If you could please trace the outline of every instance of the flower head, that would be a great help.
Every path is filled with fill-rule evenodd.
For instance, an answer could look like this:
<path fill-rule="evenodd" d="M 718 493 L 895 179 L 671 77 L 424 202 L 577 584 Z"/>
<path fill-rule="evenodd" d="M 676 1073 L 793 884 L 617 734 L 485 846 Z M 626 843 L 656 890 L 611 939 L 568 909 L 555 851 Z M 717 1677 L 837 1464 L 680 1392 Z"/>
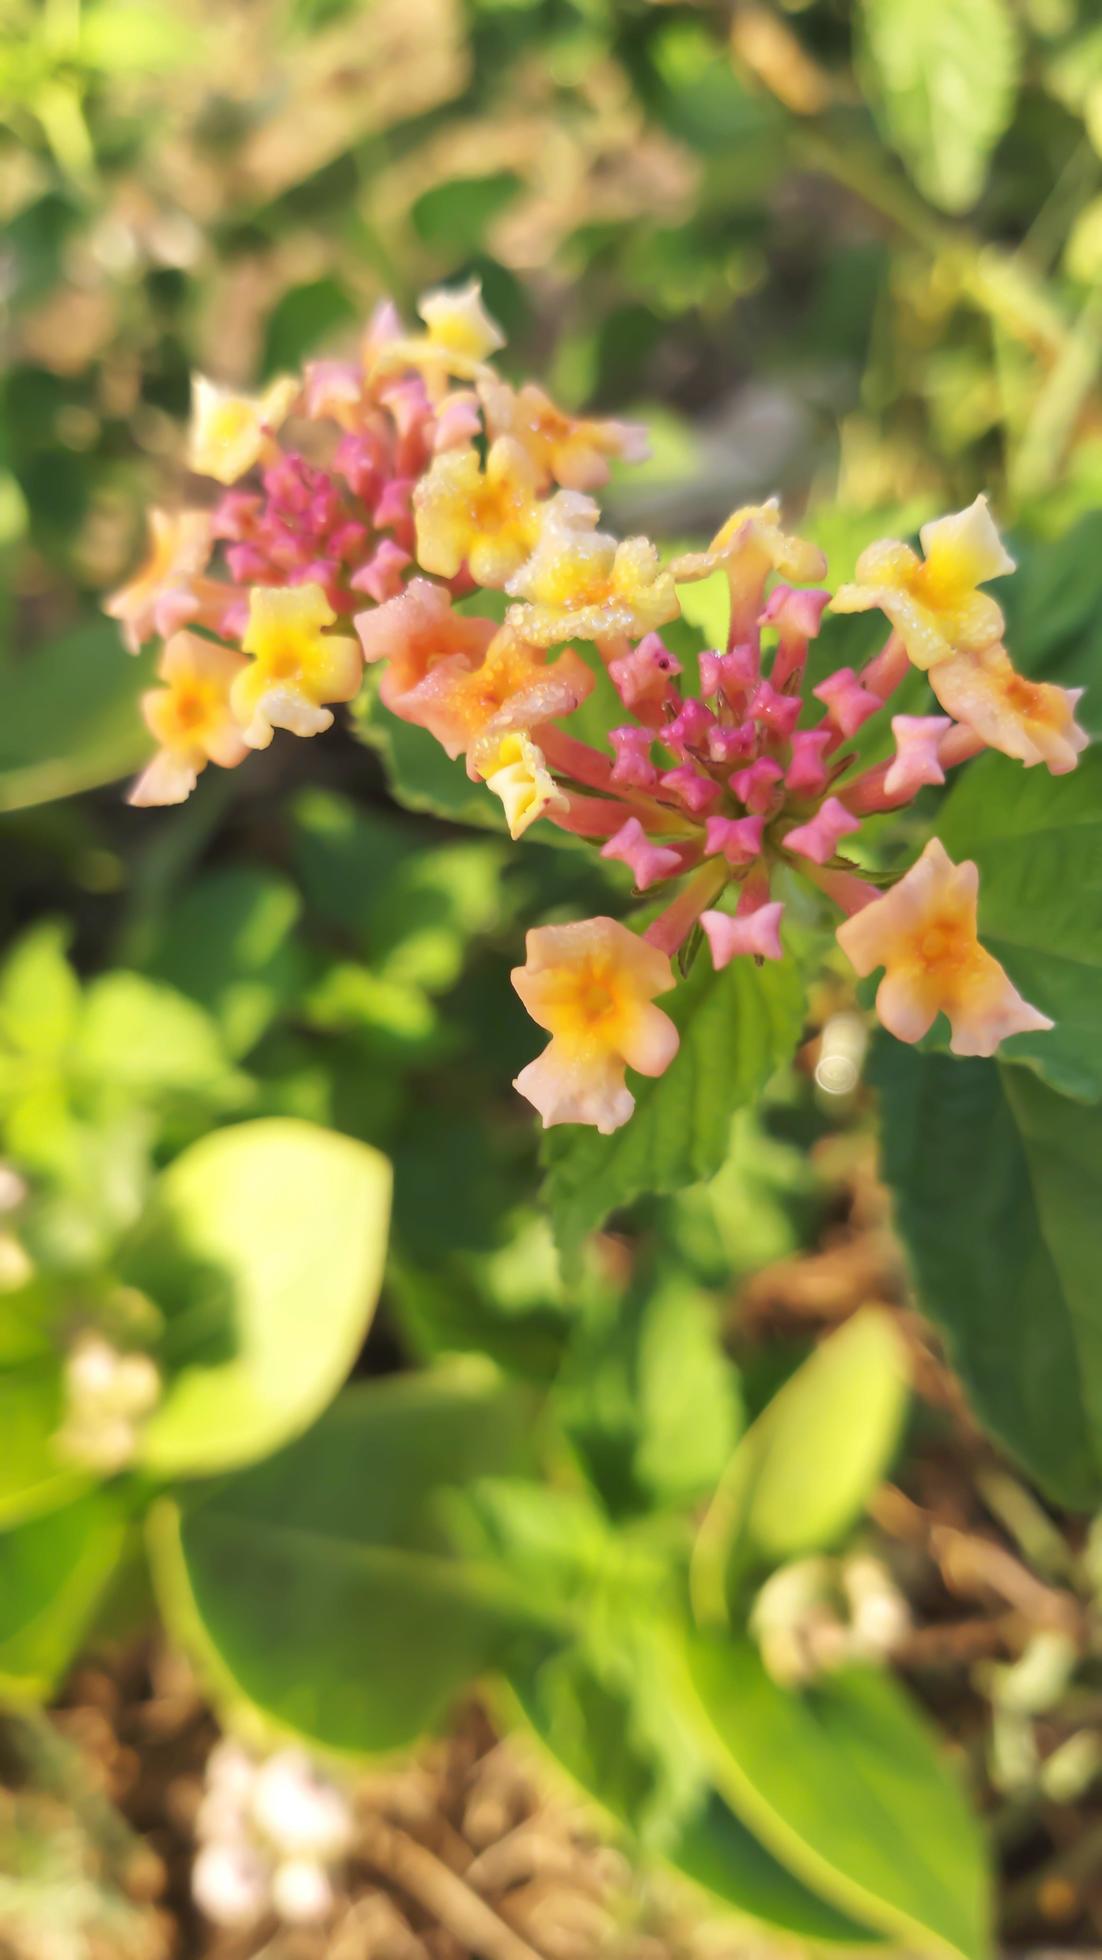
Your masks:
<path fill-rule="evenodd" d="M 883 540 L 865 549 L 856 563 L 856 582 L 841 586 L 831 602 L 834 611 L 848 613 L 880 608 L 900 636 L 912 664 L 926 671 L 960 653 L 980 653 L 1003 635 L 1004 619 L 996 600 L 977 589 L 986 581 L 1013 571 L 1015 564 L 1003 546 L 983 495 L 964 511 L 929 522 L 920 529 L 923 559 L 904 543 Z"/>
<path fill-rule="evenodd" d="M 422 682 L 402 697 L 402 717 L 428 729 L 453 759 L 470 751 L 470 774 L 486 775 L 485 760 L 496 756 L 498 743 L 505 734 L 530 729 L 572 712 L 593 688 L 593 675 L 574 650 L 568 650 L 549 665 L 539 652 L 520 640 L 507 628 L 499 629 L 478 666 L 461 655 L 437 662 Z"/>
<path fill-rule="evenodd" d="M 1022 762 L 1027 768 L 1043 762 L 1053 775 L 1066 773 L 1076 767 L 1079 755 L 1088 745 L 1088 736 L 1074 718 L 1081 691 L 1034 681 L 1017 674 L 1002 644 L 993 644 L 978 655 L 957 657 L 932 669 L 930 682 L 942 706 L 959 722 L 972 729 L 988 746 Z"/>
<path fill-rule="evenodd" d="M 641 462 L 650 453 L 647 433 L 641 425 L 617 421 L 573 417 L 556 406 L 542 388 L 530 382 L 516 391 L 495 378 L 483 383 L 480 390 L 490 435 L 510 435 L 522 445 L 540 476 L 542 488 L 552 483 L 571 490 L 588 491 L 601 487 L 608 480 L 610 458 Z"/>
<path fill-rule="evenodd" d="M 237 766 L 249 752 L 231 704 L 232 686 L 247 664 L 238 651 L 182 630 L 167 640 L 156 669 L 164 685 L 144 693 L 141 706 L 145 721 L 158 744 L 158 751 L 129 792 L 129 803 L 138 806 L 173 804 L 186 800 L 208 760 L 227 768 Z"/>
<path fill-rule="evenodd" d="M 536 499 L 537 477 L 524 449 L 510 437 L 501 437 L 490 446 L 484 470 L 474 447 L 455 447 L 439 453 L 418 483 L 414 495 L 418 559 L 425 571 L 453 579 L 466 563 L 473 581 L 485 587 L 501 587 L 521 567 L 537 542 L 543 514 Z"/>
<path fill-rule="evenodd" d="M 507 617 L 513 628 L 534 644 L 551 645 L 573 638 L 596 640 L 621 636 L 645 636 L 677 616 L 680 607 L 671 573 L 660 569 L 657 548 L 642 536 L 619 542 L 594 528 L 597 513 L 589 500 L 571 492 L 561 492 L 547 508 L 546 519 L 531 557 L 508 581 L 506 590 L 527 603 L 512 607 Z"/>
<path fill-rule="evenodd" d="M 610 1134 L 629 1119 L 635 1104 L 624 1075 L 628 1066 L 648 1076 L 659 1076 L 672 1060 L 679 1043 L 678 1031 L 668 1016 L 652 1004 L 655 996 L 669 991 L 675 983 L 668 957 L 608 916 L 563 925 L 535 928 L 526 935 L 526 966 L 513 970 L 512 982 L 531 1017 L 553 1036 L 544 1053 L 522 1070 L 514 1085 L 538 1110 L 546 1127 L 569 1122 L 595 1125 L 602 1134 Z"/>
<path fill-rule="evenodd" d="M 190 581 L 204 571 L 211 551 L 211 526 L 208 514 L 198 510 L 167 511 L 154 507 L 149 512 L 150 545 L 148 555 L 133 577 L 104 601 L 104 612 L 121 623 L 123 642 L 133 654 L 153 636 L 166 636 L 193 616 L 199 605 L 190 590 Z"/>
<path fill-rule="evenodd" d="M 300 393 L 300 383 L 291 377 L 278 378 L 258 397 L 249 396 L 218 386 L 198 374 L 193 381 L 192 419 L 189 437 L 188 462 L 191 469 L 228 486 L 236 482 L 256 464 L 263 453 L 266 437 L 282 425 Z"/>
<path fill-rule="evenodd" d="M 464 615 L 454 610 L 448 590 L 424 578 L 413 578 L 400 594 L 355 616 L 353 621 L 366 664 L 385 663 L 379 693 L 385 705 L 402 717 L 404 700 L 442 660 L 461 658 L 472 668 L 480 663 L 497 630 L 495 623 L 482 617 Z"/>
<path fill-rule="evenodd" d="M 351 700 L 362 680 L 363 658 L 356 640 L 325 633 L 336 617 L 320 584 L 308 583 L 284 589 L 254 586 L 249 595 L 249 616 L 241 646 L 255 657 L 234 682 L 231 700 L 249 748 L 267 748 L 277 726 L 302 737 L 320 733 L 332 725 L 333 715 L 324 704 Z"/>
<path fill-rule="evenodd" d="M 978 870 L 971 860 L 955 866 L 938 839 L 932 838 L 918 860 L 893 888 L 864 907 L 838 929 L 839 944 L 861 977 L 882 965 L 886 971 L 877 993 L 876 1008 L 883 1025 L 901 1041 L 916 1043 L 929 1029 L 940 1011 L 950 1021 L 954 1054 L 990 1056 L 1002 1040 L 1015 1033 L 1052 1028 L 1052 1021 L 1020 997 L 999 962 L 981 946 L 977 934 Z"/>

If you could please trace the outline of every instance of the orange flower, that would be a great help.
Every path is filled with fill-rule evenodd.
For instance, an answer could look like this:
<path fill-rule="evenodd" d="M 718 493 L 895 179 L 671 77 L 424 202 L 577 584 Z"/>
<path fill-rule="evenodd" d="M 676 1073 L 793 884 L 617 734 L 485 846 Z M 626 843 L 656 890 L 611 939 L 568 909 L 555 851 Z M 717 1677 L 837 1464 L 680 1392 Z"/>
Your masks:
<path fill-rule="evenodd" d="M 249 751 L 231 706 L 232 685 L 247 663 L 238 651 L 182 630 L 167 640 L 156 669 L 164 685 L 142 695 L 142 713 L 160 748 L 130 791 L 128 802 L 140 807 L 185 801 L 209 760 L 226 769 L 238 765 Z"/>
<path fill-rule="evenodd" d="M 476 449 L 468 445 L 440 452 L 414 491 L 418 560 L 425 570 L 448 579 L 457 576 L 465 562 L 476 585 L 501 588 L 530 555 L 539 535 L 543 511 L 536 498 L 538 477 L 522 446 L 510 437 L 501 437 L 491 445 L 483 471 Z"/>
<path fill-rule="evenodd" d="M 679 1045 L 678 1031 L 667 1015 L 653 1005 L 654 996 L 670 991 L 675 979 L 667 956 L 607 916 L 563 925 L 535 928 L 526 935 L 526 966 L 513 970 L 512 982 L 531 1017 L 553 1036 L 545 1051 L 516 1077 L 515 1086 L 539 1111 L 545 1128 L 568 1122 L 595 1125 L 602 1134 L 611 1134 L 630 1118 L 635 1104 L 624 1074 L 628 1066 L 648 1076 L 660 1076 L 672 1060 Z"/>
<path fill-rule="evenodd" d="M 104 612 L 122 623 L 122 638 L 128 650 L 136 654 L 146 641 L 182 623 L 195 609 L 188 592 L 189 581 L 204 571 L 211 551 L 211 528 L 208 514 L 198 510 L 167 511 L 154 507 L 149 512 L 150 547 L 148 555 L 133 577 L 104 601 Z M 171 627 L 166 624 L 167 614 L 173 614 Z"/>
<path fill-rule="evenodd" d="M 538 472 L 543 489 L 552 482 L 569 489 L 588 491 L 603 485 L 608 479 L 610 458 L 621 458 L 629 462 L 642 461 L 650 454 L 647 433 L 641 425 L 618 421 L 575 418 L 558 408 L 540 387 L 530 382 L 516 391 L 495 377 L 481 384 L 480 392 L 490 436 L 510 435 L 521 444 Z"/>
<path fill-rule="evenodd" d="M 479 664 L 498 628 L 494 622 L 479 616 L 466 616 L 454 610 L 448 591 L 426 579 L 413 578 L 400 595 L 355 616 L 353 621 L 366 663 L 386 662 L 379 692 L 385 705 L 400 716 L 404 714 L 403 700 L 442 659 L 462 657 L 471 668 Z"/>
<path fill-rule="evenodd" d="M 1075 710 L 1082 691 L 1032 681 L 1016 673 L 1003 645 L 995 643 L 977 655 L 962 655 L 934 666 L 930 672 L 930 684 L 945 710 L 981 738 L 986 745 L 1031 766 L 1043 762 L 1054 776 L 1074 769 L 1090 738 L 1075 720 Z"/>
<path fill-rule="evenodd" d="M 946 1014 L 952 1031 L 951 1048 L 955 1054 L 991 1056 L 1001 1041 L 1015 1033 L 1052 1028 L 1053 1022 L 1022 999 L 999 963 L 980 945 L 977 934 L 978 870 L 971 860 L 955 866 L 936 837 L 897 885 L 865 906 L 838 929 L 838 943 L 862 978 L 881 966 L 886 969 L 875 1002 L 882 1024 L 901 1041 L 914 1043 L 927 1033 L 940 1011 Z"/>
<path fill-rule="evenodd" d="M 834 611 L 848 613 L 880 608 L 890 620 L 914 665 L 926 671 L 960 653 L 979 653 L 1001 638 L 1005 619 L 996 601 L 978 589 L 983 582 L 1014 571 L 1014 563 L 1003 546 L 983 495 L 965 510 L 933 521 L 920 528 L 924 559 L 899 541 L 882 541 L 868 547 L 857 560 L 856 582 L 841 586 L 830 603 Z"/>
<path fill-rule="evenodd" d="M 437 663 L 423 681 L 402 698 L 403 717 L 428 729 L 452 758 L 469 751 L 469 774 L 484 777 L 505 734 L 534 727 L 572 712 L 593 688 L 593 676 L 583 660 L 570 649 L 551 664 L 504 627 L 494 637 L 481 664 L 475 667 L 461 655 Z"/>
<path fill-rule="evenodd" d="M 334 718 L 326 704 L 351 700 L 358 690 L 363 675 L 363 657 L 355 639 L 328 634 L 323 629 L 333 624 L 336 616 L 319 584 L 308 583 L 290 588 L 253 587 L 249 595 L 249 619 L 241 644 L 254 658 L 234 681 L 231 699 L 249 748 L 267 748 L 277 726 L 300 736 L 313 736 L 331 727 Z"/>

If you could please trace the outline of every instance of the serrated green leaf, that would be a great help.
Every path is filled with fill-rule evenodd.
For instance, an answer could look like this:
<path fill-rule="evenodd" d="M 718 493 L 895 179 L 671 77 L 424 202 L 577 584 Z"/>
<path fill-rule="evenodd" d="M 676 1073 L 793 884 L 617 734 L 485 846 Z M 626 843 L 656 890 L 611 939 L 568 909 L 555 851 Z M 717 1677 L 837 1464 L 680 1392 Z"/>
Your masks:
<path fill-rule="evenodd" d="M 141 1461 L 157 1475 L 200 1475 L 246 1463 L 297 1434 L 321 1412 L 346 1377 L 370 1323 L 382 1273 L 390 1197 L 390 1168 L 383 1156 L 365 1145 L 296 1120 L 273 1117 L 214 1133 L 182 1153 L 160 1180 L 148 1217 L 124 1255 L 125 1272 L 166 1314 L 164 1357 L 170 1373 L 164 1399 L 142 1432 Z"/>
<path fill-rule="evenodd" d="M 984 186 L 990 154 L 1012 119 L 1020 58 L 1016 22 L 1007 0 L 861 0 L 862 52 L 869 93 L 885 136 L 902 157 L 920 189 L 941 209 L 956 213 L 972 207 Z"/>
<path fill-rule="evenodd" d="M 979 925 L 982 942 L 1004 966 L 1025 998 L 1055 1020 L 1053 1030 L 1017 1036 L 1002 1046 L 1004 1060 L 1025 1063 L 1063 1094 L 1094 1100 L 1102 1098 L 1102 748 L 1085 753 L 1076 772 L 1053 778 L 1042 767 L 1024 771 L 1008 758 L 992 755 L 977 759 L 964 770 L 938 815 L 938 833 L 954 860 L 973 858 L 980 870 Z"/>
<path fill-rule="evenodd" d="M 939 1327 L 980 1419 L 1050 1495 L 1073 1508 L 1088 1508 L 1102 1496 L 1102 1304 L 1097 1281 L 1102 1265 L 1102 1109 L 1061 1098 L 1028 1071 L 916 1052 L 884 1037 L 876 1049 L 873 1073 L 881 1091 L 883 1171 L 893 1190 L 897 1220 L 910 1254 L 922 1308 Z"/>
<path fill-rule="evenodd" d="M 866 1307 L 823 1342 L 776 1394 L 738 1445 L 700 1530 L 693 1557 L 693 1604 L 699 1618 L 723 1619 L 748 1562 L 779 1563 L 832 1547 L 855 1520 L 886 1469 L 899 1434 L 907 1393 L 906 1354 L 889 1314 Z"/>
<path fill-rule="evenodd" d="M 776 1685 L 749 1641 L 695 1635 L 686 1642 L 685 1666 L 690 1699 L 718 1786 L 734 1810 L 786 1865 L 827 1898 L 910 1948 L 980 1960 L 990 1952 L 988 1884 L 981 1835 L 952 1776 L 941 1760 L 937 1741 L 887 1674 L 855 1669 L 828 1676 L 799 1695 Z"/>
<path fill-rule="evenodd" d="M 803 1019 L 803 988 L 793 961 L 757 965 L 738 959 L 718 974 L 703 955 L 686 981 L 660 1003 L 681 1029 L 681 1048 L 663 1077 L 633 1081 L 637 1108 L 627 1124 L 608 1138 L 574 1125 L 552 1130 L 544 1145 L 548 1174 L 546 1191 L 561 1252 L 568 1265 L 575 1268 L 584 1237 L 614 1211 L 649 1193 L 669 1193 L 714 1174 L 726 1156 L 734 1110 L 751 1099 L 795 1048 Z"/>

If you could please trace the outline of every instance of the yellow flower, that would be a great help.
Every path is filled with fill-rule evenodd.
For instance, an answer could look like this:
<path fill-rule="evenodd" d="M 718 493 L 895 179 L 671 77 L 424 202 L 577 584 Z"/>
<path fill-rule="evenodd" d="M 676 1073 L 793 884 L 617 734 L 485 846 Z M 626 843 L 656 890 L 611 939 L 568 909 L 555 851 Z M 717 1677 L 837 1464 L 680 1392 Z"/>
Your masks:
<path fill-rule="evenodd" d="M 267 748 L 277 726 L 300 736 L 312 736 L 331 727 L 334 716 L 324 704 L 350 700 L 357 692 L 363 675 L 363 656 L 355 639 L 325 633 L 336 617 L 320 585 L 309 583 L 289 588 L 253 587 L 249 596 L 249 617 L 241 645 L 255 658 L 235 680 L 231 700 L 249 748 Z"/>
<path fill-rule="evenodd" d="M 189 435 L 188 467 L 227 486 L 236 482 L 261 459 L 267 436 L 279 428 L 291 410 L 300 391 L 298 381 L 288 376 L 274 380 L 260 396 L 252 397 L 218 386 L 198 374 L 193 379 L 192 417 Z"/>
<path fill-rule="evenodd" d="M 531 1017 L 553 1037 L 542 1054 L 522 1070 L 514 1085 L 540 1113 L 545 1128 L 567 1122 L 593 1125 L 608 1135 L 628 1121 L 635 1101 L 625 1082 L 626 1066 L 649 1076 L 659 1076 L 673 1059 L 679 1044 L 678 1030 L 668 1016 L 651 1003 L 675 985 L 669 957 L 609 917 L 533 929 L 526 936 L 526 965 L 513 971 L 512 982 Z"/>
<path fill-rule="evenodd" d="M 857 561 L 855 583 L 843 585 L 830 601 L 833 609 L 844 614 L 880 608 L 891 622 L 914 666 L 926 671 L 958 654 L 977 654 L 1001 639 L 1005 619 L 995 599 L 977 589 L 986 581 L 1014 571 L 1014 563 L 1003 546 L 984 496 L 978 496 L 969 508 L 925 524 L 920 531 L 923 559 L 904 543 L 887 540 L 869 546 Z"/>
<path fill-rule="evenodd" d="M 511 838 L 518 840 L 535 820 L 552 808 L 567 809 L 568 800 L 547 769 L 543 753 L 524 731 L 518 731 L 507 735 L 497 743 L 495 756 L 482 759 L 481 771 L 487 786 L 502 802 Z"/>
<path fill-rule="evenodd" d="M 431 399 L 437 400 L 446 389 L 449 379 L 470 381 L 486 375 L 485 358 L 505 345 L 503 333 L 482 305 L 480 280 L 474 279 L 460 289 L 439 288 L 424 295 L 418 303 L 418 312 L 426 327 L 425 334 L 377 338 L 375 346 L 364 351 L 373 379 L 399 368 L 412 368 L 421 374 Z"/>
<path fill-rule="evenodd" d="M 1052 1028 L 1052 1021 L 1022 999 L 999 963 L 980 945 L 977 934 L 978 870 L 971 860 L 955 866 L 936 837 L 900 881 L 845 922 L 836 933 L 842 949 L 862 978 L 882 965 L 886 970 L 875 1001 L 882 1024 L 901 1041 L 913 1043 L 925 1036 L 940 1011 L 946 1014 L 952 1030 L 951 1047 L 955 1054 L 990 1056 L 1002 1040 L 1015 1033 Z"/>
<path fill-rule="evenodd" d="M 479 664 L 474 665 L 462 654 L 438 660 L 423 680 L 401 697 L 402 717 L 428 729 L 453 758 L 470 751 L 470 771 L 484 776 L 483 757 L 495 757 L 502 737 L 569 714 L 587 697 L 594 684 L 592 672 L 573 650 L 567 650 L 551 664 L 506 628 L 499 629 Z"/>
<path fill-rule="evenodd" d="M 167 640 L 158 663 L 158 675 L 165 685 L 143 694 L 141 706 L 145 721 L 160 748 L 130 791 L 128 802 L 140 807 L 183 802 L 209 760 L 226 769 L 238 765 L 249 751 L 231 705 L 232 687 L 247 663 L 238 651 L 182 630 Z"/>
<path fill-rule="evenodd" d="M 450 448 L 437 456 L 414 490 L 418 561 L 425 570 L 446 578 L 455 578 L 465 562 L 476 585 L 500 588 L 527 559 L 539 535 L 543 512 L 536 498 L 537 476 L 523 449 L 513 438 L 501 437 L 490 446 L 484 471 L 472 446 Z"/>
<path fill-rule="evenodd" d="M 511 435 L 522 445 L 539 474 L 542 488 L 553 482 L 565 488 L 589 492 L 608 480 L 611 457 L 633 462 L 644 460 L 650 452 L 647 432 L 641 425 L 611 420 L 575 418 L 558 408 L 541 388 L 530 382 L 516 391 L 495 377 L 481 385 L 480 392 L 490 436 Z"/>
<path fill-rule="evenodd" d="M 104 612 L 122 623 L 122 638 L 129 651 L 136 654 L 147 640 L 171 630 L 195 610 L 188 592 L 189 581 L 204 571 L 211 551 L 211 528 L 208 513 L 198 510 L 168 511 L 154 507 L 149 511 L 149 554 L 132 578 L 104 601 Z M 166 615 L 171 616 L 171 625 L 165 625 Z"/>
<path fill-rule="evenodd" d="M 727 574 L 731 596 L 731 644 L 750 638 L 756 633 L 766 580 L 771 571 L 787 582 L 806 585 L 824 577 L 828 565 L 819 547 L 782 529 L 780 501 L 775 496 L 761 505 L 740 507 L 724 523 L 705 552 L 684 554 L 670 566 L 676 582 L 701 580 L 721 570 Z"/>
<path fill-rule="evenodd" d="M 976 655 L 961 655 L 936 665 L 930 672 L 930 683 L 942 706 L 958 721 L 974 731 L 988 746 L 1032 766 L 1043 762 L 1054 776 L 1074 769 L 1090 738 L 1075 720 L 1075 710 L 1082 691 L 1029 680 L 1016 672 L 1003 646 L 997 642 Z"/>
<path fill-rule="evenodd" d="M 560 492 L 548 506 L 538 543 L 528 561 L 509 579 L 506 590 L 526 603 L 509 608 L 507 623 L 532 644 L 548 646 L 573 638 L 596 640 L 622 635 L 638 638 L 676 618 L 680 608 L 672 575 L 660 568 L 657 550 L 649 540 L 640 536 L 620 542 L 593 528 L 597 514 L 590 500 L 573 491 Z"/>

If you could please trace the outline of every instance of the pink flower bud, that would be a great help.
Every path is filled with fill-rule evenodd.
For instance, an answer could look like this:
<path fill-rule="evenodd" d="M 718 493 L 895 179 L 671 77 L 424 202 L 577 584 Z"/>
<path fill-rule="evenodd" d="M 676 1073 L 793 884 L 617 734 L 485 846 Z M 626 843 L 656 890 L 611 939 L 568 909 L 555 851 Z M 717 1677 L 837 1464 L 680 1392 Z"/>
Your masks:
<path fill-rule="evenodd" d="M 602 858 L 622 861 L 629 866 L 634 875 L 637 889 L 642 892 L 655 883 L 681 869 L 681 857 L 679 852 L 656 843 L 647 836 L 637 818 L 631 816 L 601 849 Z"/>
<path fill-rule="evenodd" d="M 686 764 L 661 775 L 659 779 L 662 786 L 676 794 L 688 810 L 694 815 L 699 815 L 721 795 L 720 785 L 710 778 L 699 774 Z"/>
<path fill-rule="evenodd" d="M 789 791 L 798 796 L 818 795 L 825 788 L 829 774 L 824 758 L 833 738 L 828 728 L 820 728 L 794 732 L 791 739 L 792 755 L 787 769 L 786 780 Z"/>
<path fill-rule="evenodd" d="M 718 816 L 709 817 L 706 821 L 706 850 L 709 855 L 721 854 L 734 866 L 751 863 L 761 852 L 764 819 L 760 814 L 734 819 Z"/>
<path fill-rule="evenodd" d="M 925 784 L 939 784 L 945 781 L 944 769 L 939 756 L 940 741 L 954 725 L 948 716 L 921 716 L 897 715 L 892 717 L 891 726 L 896 742 L 896 755 L 884 776 L 884 789 L 890 795 L 913 795 Z"/>
<path fill-rule="evenodd" d="M 734 727 L 727 727 L 716 724 L 708 732 L 706 750 L 709 760 L 720 763 L 730 763 L 746 759 L 753 754 L 758 740 L 758 730 L 753 722 L 749 721 Z"/>
<path fill-rule="evenodd" d="M 829 715 L 844 737 L 849 738 L 882 706 L 881 697 L 863 687 L 854 670 L 847 667 L 838 670 L 812 690 L 813 695 L 826 705 Z"/>
<path fill-rule="evenodd" d="M 353 590 L 366 593 L 379 605 L 398 595 L 402 588 L 402 574 L 411 562 L 410 554 L 389 538 L 382 538 L 370 558 L 353 576 L 349 582 Z"/>
<path fill-rule="evenodd" d="M 749 954 L 759 959 L 779 959 L 783 957 L 778 928 L 784 908 L 782 901 L 771 901 L 736 917 L 717 910 L 702 912 L 701 922 L 709 941 L 715 968 L 720 971 L 736 956 Z"/>
<path fill-rule="evenodd" d="M 750 645 L 741 645 L 724 654 L 709 650 L 701 653 L 699 660 L 702 693 L 708 697 L 721 692 L 734 707 L 741 707 L 748 693 L 757 683 L 759 676 L 759 662 L 755 651 Z"/>
<path fill-rule="evenodd" d="M 766 812 L 774 802 L 776 785 L 783 780 L 784 771 L 775 760 L 763 757 L 730 776 L 730 785 L 741 802 L 752 812 Z"/>
<path fill-rule="evenodd" d="M 810 821 L 789 831 L 783 839 L 784 847 L 805 857 L 818 865 L 825 865 L 834 855 L 840 838 L 860 828 L 859 820 L 834 796 L 828 798 Z"/>
<path fill-rule="evenodd" d="M 617 785 L 650 789 L 658 782 L 658 772 L 649 755 L 653 739 L 651 731 L 635 724 L 611 729 L 609 738 L 616 752 L 616 758 L 611 771 L 611 781 Z"/>
<path fill-rule="evenodd" d="M 682 671 L 680 664 L 666 647 L 657 633 L 648 633 L 631 653 L 610 662 L 608 672 L 625 705 L 633 710 L 640 705 L 656 706 L 668 699 L 677 698 L 671 684 Z"/>
<path fill-rule="evenodd" d="M 666 745 L 677 753 L 687 753 L 702 747 L 710 730 L 715 726 L 715 717 L 699 698 L 692 697 L 687 700 L 674 720 L 667 724 L 662 733 L 662 738 Z"/>
<path fill-rule="evenodd" d="M 756 687 L 749 704 L 749 713 L 756 720 L 772 735 L 785 739 L 791 735 L 802 710 L 802 699 L 797 695 L 782 694 L 768 682 L 763 680 Z"/>

